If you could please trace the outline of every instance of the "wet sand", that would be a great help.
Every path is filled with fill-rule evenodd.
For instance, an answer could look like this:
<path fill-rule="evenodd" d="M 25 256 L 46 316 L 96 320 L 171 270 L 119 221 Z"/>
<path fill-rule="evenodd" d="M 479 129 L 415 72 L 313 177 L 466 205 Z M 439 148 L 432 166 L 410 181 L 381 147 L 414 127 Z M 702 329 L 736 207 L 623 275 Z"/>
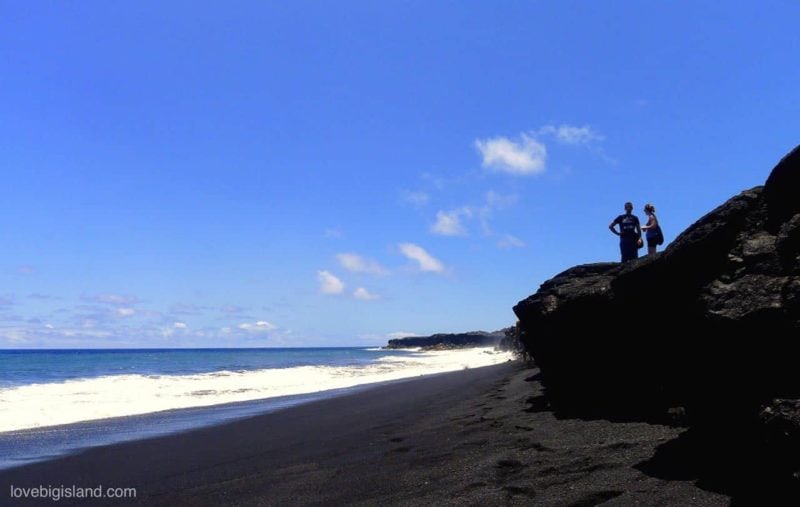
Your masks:
<path fill-rule="evenodd" d="M 699 487 L 696 476 L 666 473 L 657 464 L 656 453 L 675 442 L 685 429 L 660 424 L 611 422 L 604 420 L 559 419 L 549 410 L 534 368 L 516 362 L 381 385 L 355 393 L 185 433 L 91 449 L 72 456 L 0 472 L 0 505 L 29 505 L 35 502 L 10 499 L 10 486 L 136 487 L 137 499 L 116 502 L 154 505 L 353 505 L 632 505 L 728 505 L 731 499 L 724 494 Z M 95 505 L 115 502 L 107 499 L 86 502 Z M 52 500 L 39 501 L 40 505 L 54 505 Z"/>

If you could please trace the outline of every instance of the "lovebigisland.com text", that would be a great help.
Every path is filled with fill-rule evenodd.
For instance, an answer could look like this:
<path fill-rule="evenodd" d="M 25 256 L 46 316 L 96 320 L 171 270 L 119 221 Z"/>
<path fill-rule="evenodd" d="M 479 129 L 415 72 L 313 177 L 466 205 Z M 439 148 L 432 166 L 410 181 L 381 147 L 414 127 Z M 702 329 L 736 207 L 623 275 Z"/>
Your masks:
<path fill-rule="evenodd" d="M 74 485 L 68 486 L 63 485 L 57 486 L 47 485 L 43 485 L 28 487 L 19 487 L 12 485 L 10 487 L 10 498 L 15 499 L 48 499 L 56 502 L 62 499 L 117 499 L 136 498 L 137 493 L 136 488 L 128 487 L 105 487 L 101 485 L 93 487 L 82 487 Z"/>

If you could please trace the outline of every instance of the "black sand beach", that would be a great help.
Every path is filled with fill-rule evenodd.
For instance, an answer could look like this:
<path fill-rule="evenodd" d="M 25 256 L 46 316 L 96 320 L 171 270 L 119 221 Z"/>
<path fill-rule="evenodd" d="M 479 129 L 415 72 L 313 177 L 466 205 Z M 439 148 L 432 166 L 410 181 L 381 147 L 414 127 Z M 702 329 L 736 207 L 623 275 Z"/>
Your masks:
<path fill-rule="evenodd" d="M 186 433 L 92 449 L 73 456 L 0 472 L 0 505 L 33 504 L 9 497 L 12 486 L 137 487 L 136 503 L 152 505 L 284 505 L 288 504 L 521 505 L 728 505 L 730 497 L 698 487 L 693 476 L 664 479 L 644 472 L 660 446 L 677 438 L 685 429 L 646 423 L 614 423 L 603 420 L 558 419 L 547 409 L 536 375 L 538 371 L 516 362 L 378 386 L 356 393 Z M 88 500 L 93 505 L 114 502 L 107 500 Z M 40 504 L 53 505 L 53 500 L 39 500 Z"/>

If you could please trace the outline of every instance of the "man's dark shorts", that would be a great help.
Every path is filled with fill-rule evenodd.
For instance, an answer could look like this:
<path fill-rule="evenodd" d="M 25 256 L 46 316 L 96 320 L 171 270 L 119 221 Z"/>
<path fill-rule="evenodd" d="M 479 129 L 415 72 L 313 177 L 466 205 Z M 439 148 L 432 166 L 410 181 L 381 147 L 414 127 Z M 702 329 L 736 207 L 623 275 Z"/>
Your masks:
<path fill-rule="evenodd" d="M 638 249 L 637 238 L 628 239 L 623 237 L 620 241 L 621 262 L 624 262 L 638 258 Z"/>

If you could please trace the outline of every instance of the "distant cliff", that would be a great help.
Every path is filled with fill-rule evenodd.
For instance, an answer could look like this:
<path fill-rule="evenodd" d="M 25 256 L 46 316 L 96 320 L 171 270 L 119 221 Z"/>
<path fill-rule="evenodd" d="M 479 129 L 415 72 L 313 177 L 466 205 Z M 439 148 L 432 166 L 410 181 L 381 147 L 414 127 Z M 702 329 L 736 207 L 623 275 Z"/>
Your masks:
<path fill-rule="evenodd" d="M 388 344 L 385 348 L 392 349 L 414 348 L 419 347 L 430 350 L 497 346 L 505 335 L 505 329 L 492 332 L 476 331 L 473 332 L 449 334 L 441 333 L 428 336 L 416 336 L 389 340 Z"/>

